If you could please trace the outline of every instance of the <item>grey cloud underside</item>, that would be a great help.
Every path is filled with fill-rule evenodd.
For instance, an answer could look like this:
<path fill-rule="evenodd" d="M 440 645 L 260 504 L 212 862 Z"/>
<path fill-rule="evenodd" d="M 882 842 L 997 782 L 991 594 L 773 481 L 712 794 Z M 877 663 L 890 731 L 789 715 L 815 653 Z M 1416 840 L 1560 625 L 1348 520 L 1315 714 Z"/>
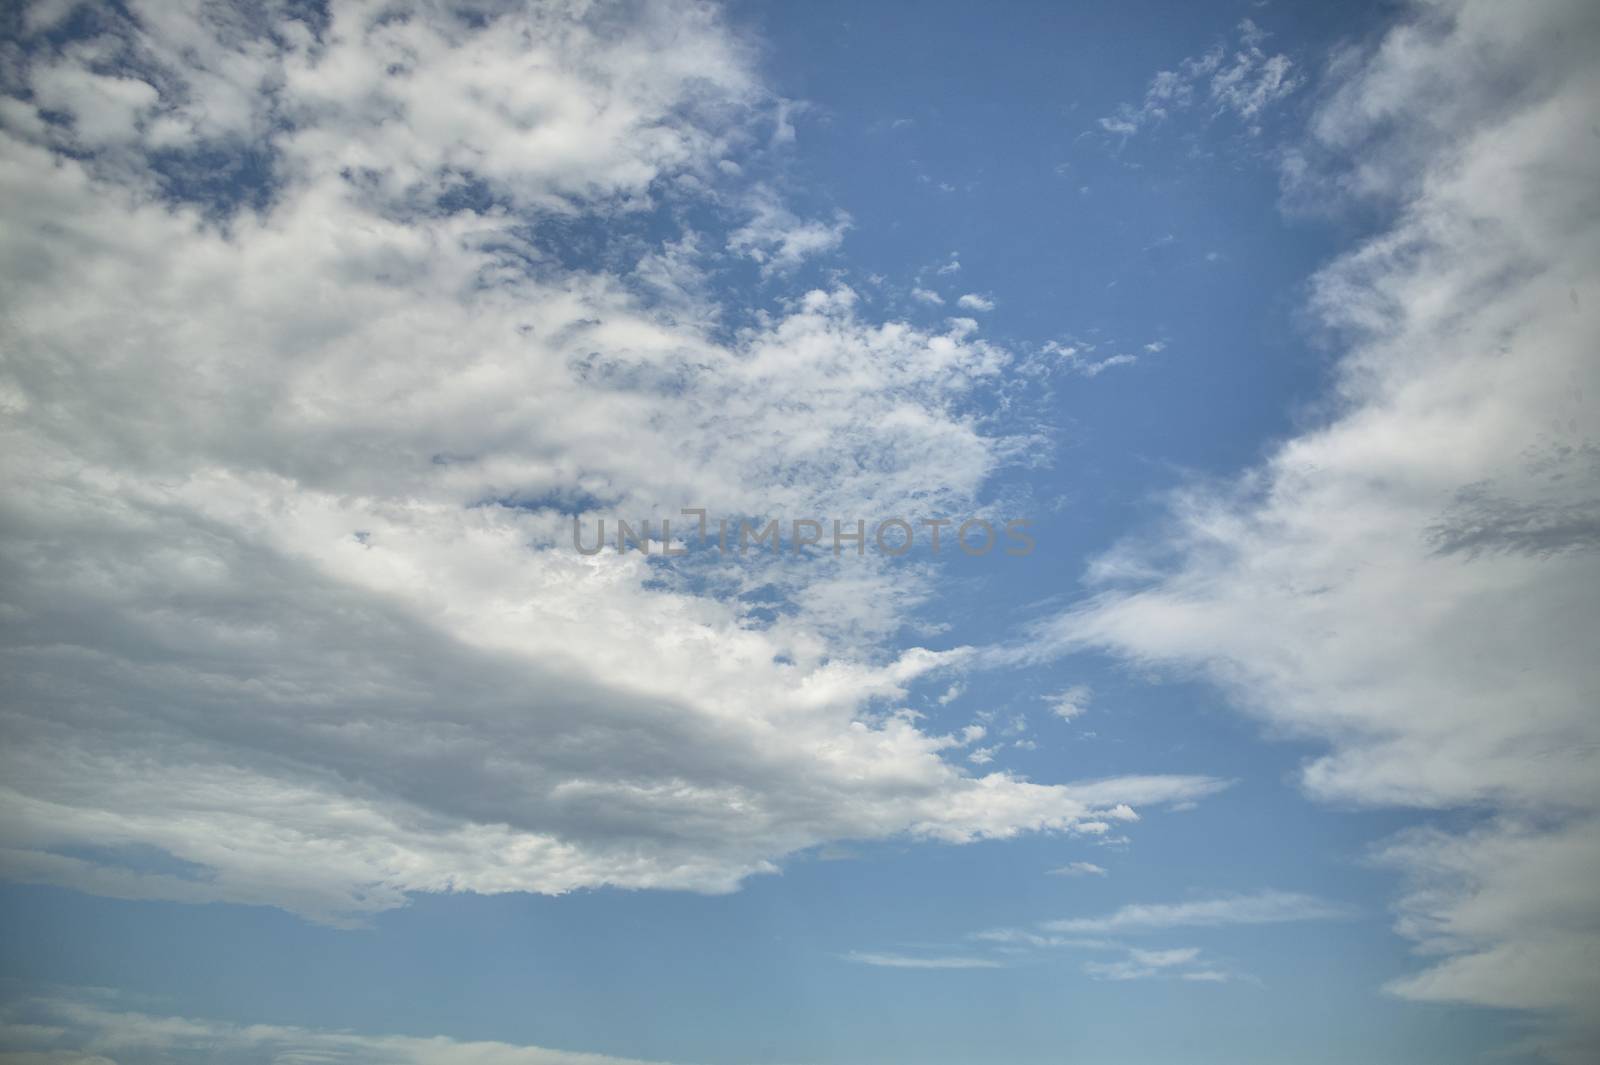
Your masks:
<path fill-rule="evenodd" d="M 132 3 L 132 22 L 102 12 L 95 36 L 24 41 L 1 109 L 0 404 L 4 409 L 4 701 L 0 843 L 9 875 L 117 895 L 271 904 L 337 923 L 402 903 L 409 891 L 564 891 L 601 884 L 725 891 L 797 850 L 838 839 L 908 836 L 957 843 L 1030 831 L 1101 833 L 1142 805 L 1190 801 L 1222 786 L 1207 777 L 1149 776 L 1062 786 L 968 771 L 904 709 L 910 684 L 969 661 L 964 650 L 889 652 L 937 571 L 873 560 L 695 559 L 673 572 L 635 556 L 583 558 L 569 547 L 572 500 L 604 500 L 607 514 L 919 514 L 976 513 L 978 490 L 1024 439 L 975 413 L 1012 361 L 962 319 L 932 331 L 870 319 L 847 287 L 803 293 L 735 327 L 695 279 L 730 244 L 698 233 L 579 269 L 543 242 L 554 221 L 604 233 L 671 197 L 705 203 L 726 216 L 733 249 L 787 269 L 834 244 L 845 222 L 802 219 L 717 164 L 729 154 L 763 151 L 754 133 L 773 106 L 714 9 L 693 5 L 480 5 L 410 4 L 403 20 L 348 2 L 312 25 L 278 8 Z M 260 196 L 225 196 L 172 170 L 248 144 L 268 162 Z M 50 8 L 34 7 L 23 21 L 48 36 Z M 755 590 L 784 609 L 758 615 Z"/>
<path fill-rule="evenodd" d="M 1542 557 L 1568 550 L 1600 550 L 1600 499 L 1575 502 L 1529 502 L 1495 495 L 1491 486 L 1475 486 L 1462 490 L 1437 523 L 1428 530 L 1429 540 L 1440 553 L 1463 553 L 1469 557 L 1501 551 L 1515 552 Z"/>

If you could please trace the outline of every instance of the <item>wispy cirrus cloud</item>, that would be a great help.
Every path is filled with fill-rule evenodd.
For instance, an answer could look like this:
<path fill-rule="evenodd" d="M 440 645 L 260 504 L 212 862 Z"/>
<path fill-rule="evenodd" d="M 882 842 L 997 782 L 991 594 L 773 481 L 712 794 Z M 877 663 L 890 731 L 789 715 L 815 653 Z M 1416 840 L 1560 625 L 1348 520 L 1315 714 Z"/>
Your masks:
<path fill-rule="evenodd" d="M 1116 982 L 1169 979 L 1211 983 L 1253 978 L 1203 956 L 1200 948 L 1132 946 L 1125 939 L 1185 928 L 1215 928 L 1351 918 L 1356 914 L 1350 907 L 1305 894 L 1269 890 L 1168 903 L 1128 904 L 1104 915 L 1039 921 L 1031 928 L 994 928 L 971 934 L 968 939 L 1017 955 L 1038 952 L 1087 952 L 1096 955 L 1081 963 L 1082 972 L 1095 979 Z M 1080 861 L 1052 872 L 1063 875 L 1106 875 L 1104 868 Z"/>
<path fill-rule="evenodd" d="M 25 999 L 9 1003 L 0 1014 L 0 1059 L 11 1065 L 105 1065 L 199 1059 L 219 1065 L 243 1065 L 263 1061 L 339 1062 L 348 1065 L 655 1065 L 636 1059 L 498 1042 L 454 1039 L 442 1036 L 376 1035 L 269 1024 L 238 1024 L 199 1018 L 167 1016 L 132 1010 L 112 996 L 88 990 L 75 994 Z"/>
<path fill-rule="evenodd" d="M 1107 876 L 1107 871 L 1104 867 L 1085 861 L 1075 861 L 1049 871 L 1051 875 L 1071 877 L 1088 876 Z"/>
<path fill-rule="evenodd" d="M 1254 979 L 1208 959 L 1198 947 L 1151 948 L 1131 946 L 1117 939 L 1088 935 L 1075 935 L 1002 928 L 975 933 L 968 938 L 973 941 L 988 944 L 1012 957 L 1033 955 L 1037 952 L 1091 954 L 1095 956 L 1081 962 L 1078 969 L 1094 980 L 1116 982 L 1155 980 L 1178 980 L 1198 982 L 1226 982 L 1238 979 Z"/>
<path fill-rule="evenodd" d="M 1040 349 L 1044 354 L 1058 358 L 1069 371 L 1084 377 L 1093 378 L 1115 367 L 1132 365 L 1138 362 L 1137 356 L 1124 352 L 1120 352 L 1097 358 L 1094 354 L 1098 346 L 1084 341 L 1063 342 L 1059 341 L 1049 341 Z"/>
<path fill-rule="evenodd" d="M 1157 979 L 1174 979 L 1198 982 L 1226 982 L 1233 978 L 1227 972 L 1209 965 L 1197 947 L 1156 950 L 1130 948 L 1122 959 L 1110 961 L 1091 961 L 1083 963 L 1083 971 L 1094 979 L 1118 982 Z"/>
<path fill-rule="evenodd" d="M 946 970 L 1003 968 L 1005 963 L 992 959 L 973 956 L 923 956 L 855 951 L 842 956 L 848 961 L 875 967 L 906 969 Z"/>
<path fill-rule="evenodd" d="M 1335 919 L 1352 916 L 1348 907 L 1304 894 L 1274 891 L 1251 893 L 1171 903 L 1125 905 L 1109 914 L 1097 917 L 1059 919 L 1042 922 L 1040 927 L 1050 932 L 1082 934 L 1139 932 L 1180 927 L 1211 927 Z"/>
<path fill-rule="evenodd" d="M 1269 35 L 1249 18 L 1238 23 L 1236 41 L 1230 46 L 1219 44 L 1201 55 L 1184 59 L 1175 69 L 1159 71 L 1152 79 L 1142 100 L 1138 104 L 1125 103 L 1097 122 L 1101 131 L 1128 138 L 1174 114 L 1196 108 L 1209 109 L 1213 117 L 1228 113 L 1246 124 L 1253 133 L 1264 111 L 1299 88 L 1304 83 L 1289 57 L 1281 53 L 1270 55 L 1262 48 Z"/>

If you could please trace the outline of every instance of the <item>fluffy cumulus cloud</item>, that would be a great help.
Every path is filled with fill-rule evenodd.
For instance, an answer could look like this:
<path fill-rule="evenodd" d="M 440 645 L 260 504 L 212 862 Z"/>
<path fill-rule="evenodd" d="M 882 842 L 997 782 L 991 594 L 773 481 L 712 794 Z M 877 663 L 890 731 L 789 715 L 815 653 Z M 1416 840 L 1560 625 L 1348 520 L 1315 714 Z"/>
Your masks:
<path fill-rule="evenodd" d="M 1292 203 L 1339 193 L 1380 199 L 1396 220 L 1315 278 L 1314 305 L 1345 349 L 1328 415 L 1236 485 L 1183 492 L 1159 541 L 1114 551 L 1095 567 L 1098 595 L 1041 634 L 1048 643 L 1108 648 L 1135 661 L 1207 674 L 1280 731 L 1326 741 L 1327 752 L 1304 767 L 1309 793 L 1335 802 L 1476 811 L 1471 831 L 1422 830 L 1387 843 L 1378 854 L 1406 877 L 1399 927 L 1430 960 L 1392 989 L 1407 998 L 1541 1009 L 1566 1019 L 1542 1036 L 1545 1051 L 1565 1061 L 1591 1061 L 1600 1045 L 1591 1007 L 1600 999 L 1600 903 L 1591 887 L 1600 875 L 1600 667 L 1592 645 L 1600 620 L 1600 365 L 1594 347 L 1600 328 L 1600 147 L 1591 116 L 1600 91 L 1600 9 L 1579 0 L 1529 5 L 1456 0 L 1423 5 L 1372 47 L 1339 57 L 1306 145 L 1291 155 L 1285 177 Z"/>
<path fill-rule="evenodd" d="M 572 517 L 674 518 L 686 506 L 734 516 L 973 512 L 980 487 L 1020 444 L 977 414 L 973 396 L 1004 375 L 1010 357 L 960 318 L 933 329 L 867 319 L 848 287 L 800 291 L 758 312 L 721 306 L 698 281 L 705 255 L 751 256 L 779 271 L 837 241 L 844 219 L 812 232 L 728 157 L 767 151 L 775 107 L 714 10 L 695 4 L 334 3 L 324 16 L 298 6 L 153 1 L 117 8 L 56 2 L 14 11 L 0 116 L 0 286 L 5 694 L 0 839 L 7 875 L 119 896 L 275 904 L 329 922 L 356 920 L 419 891 L 561 891 L 597 885 L 725 891 L 797 850 L 835 839 L 903 836 L 959 843 L 1028 831 L 1103 832 L 1144 804 L 1187 802 L 1218 787 L 1203 777 L 1152 777 L 1053 785 L 973 769 L 904 707 L 909 685 L 962 664 L 964 651 L 890 650 L 926 590 L 927 568 L 882 560 L 582 555 L 572 548 Z M 725 233 L 651 237 L 648 224 L 691 202 L 729 215 Z"/>

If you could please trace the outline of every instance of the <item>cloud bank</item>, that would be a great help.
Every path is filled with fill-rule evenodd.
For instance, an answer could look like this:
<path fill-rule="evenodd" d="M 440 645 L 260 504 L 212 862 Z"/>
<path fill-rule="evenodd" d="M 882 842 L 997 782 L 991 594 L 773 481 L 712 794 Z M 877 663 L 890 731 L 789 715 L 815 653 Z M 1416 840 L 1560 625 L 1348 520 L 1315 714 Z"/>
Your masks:
<path fill-rule="evenodd" d="M 749 258 L 777 277 L 838 242 L 845 220 L 804 220 L 729 158 L 772 162 L 787 105 L 766 93 L 716 9 L 696 4 L 334 3 L 325 17 L 292 6 L 151 2 L 118 8 L 41 4 L 20 12 L 0 112 L 0 290 L 5 694 L 0 772 L 0 860 L 8 876 L 125 897 L 275 904 L 323 921 L 352 922 L 421 891 L 558 892 L 601 885 L 725 892 L 798 850 L 833 840 L 901 836 L 958 843 L 1031 831 L 1096 832 L 1136 817 L 1132 804 L 1187 802 L 1220 786 L 1205 777 L 1140 777 L 1070 786 L 971 771 L 904 709 L 909 685 L 962 663 L 964 651 L 891 650 L 930 579 L 926 569 L 876 562 L 579 556 L 569 545 L 575 516 L 675 517 L 684 505 L 730 514 L 963 513 L 1020 441 L 978 414 L 972 397 L 1002 375 L 1011 358 L 961 319 L 932 330 L 868 318 L 846 286 L 803 287 L 766 308 L 728 307 L 703 280 L 706 267 Z M 721 223 L 658 234 L 690 204 Z"/>
<path fill-rule="evenodd" d="M 0 1065 L 141 1065 L 192 1059 L 228 1065 L 262 1062 L 339 1062 L 348 1065 L 652 1065 L 635 1059 L 485 1041 L 465 1041 L 442 1037 L 372 1035 L 265 1024 L 240 1025 L 201 1019 L 155 1015 L 128 1009 L 122 1003 L 86 992 L 80 994 L 22 1000 L 7 1007 L 0 1021 Z"/>
<path fill-rule="evenodd" d="M 1181 492 L 1163 533 L 1112 552 L 1094 566 L 1095 597 L 1039 634 L 1052 647 L 1102 647 L 1136 662 L 1206 675 L 1280 732 L 1325 741 L 1328 751 L 1304 768 L 1309 793 L 1337 803 L 1476 811 L 1480 823 L 1469 832 L 1416 831 L 1378 852 L 1409 880 L 1398 927 L 1431 960 L 1391 989 L 1410 998 L 1549 1010 L 1566 1020 L 1541 1036 L 1541 1048 L 1564 1061 L 1591 1061 L 1600 1043 L 1591 1008 L 1600 998 L 1600 901 L 1590 887 L 1600 875 L 1600 672 L 1591 635 L 1600 627 L 1600 417 L 1600 365 L 1594 347 L 1600 328 L 1600 145 L 1591 123 L 1599 93 L 1600 11 L 1582 2 L 1514 5 L 1458 0 L 1424 4 L 1369 49 L 1354 49 L 1336 59 L 1305 144 L 1286 157 L 1286 200 L 1294 206 L 1356 195 L 1393 210 L 1393 224 L 1323 270 L 1312 284 L 1314 311 L 1345 349 L 1327 414 L 1237 484 Z"/>

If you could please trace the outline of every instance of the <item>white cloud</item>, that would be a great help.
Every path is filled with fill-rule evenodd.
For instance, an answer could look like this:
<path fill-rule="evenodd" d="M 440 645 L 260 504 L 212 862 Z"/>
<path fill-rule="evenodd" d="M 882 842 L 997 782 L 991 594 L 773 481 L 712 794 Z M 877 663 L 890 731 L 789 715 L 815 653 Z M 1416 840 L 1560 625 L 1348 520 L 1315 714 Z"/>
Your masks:
<path fill-rule="evenodd" d="M 1015 928 L 997 928 L 970 934 L 968 938 L 981 942 L 1002 944 L 1014 947 L 1027 947 L 1041 949 L 1115 950 L 1125 949 L 1122 943 L 1102 938 L 1054 936 Z"/>
<path fill-rule="evenodd" d="M 1102 360 L 1085 360 L 1074 363 L 1075 370 L 1084 376 L 1093 378 L 1106 370 L 1119 366 L 1131 365 L 1137 362 L 1136 356 L 1123 353 L 1114 355 Z"/>
<path fill-rule="evenodd" d="M 1080 716 L 1087 711 L 1093 697 L 1092 689 L 1086 685 L 1074 685 L 1059 692 L 1044 697 L 1044 701 L 1050 706 L 1052 712 L 1064 720 L 1071 720 Z"/>
<path fill-rule="evenodd" d="M 1300 87 L 1304 79 L 1292 72 L 1293 62 L 1283 53 L 1268 56 L 1261 46 L 1267 35 L 1248 18 L 1237 26 L 1238 40 L 1231 53 L 1220 44 L 1200 56 L 1184 59 L 1175 70 L 1162 70 L 1153 77 L 1140 104 L 1121 104 L 1112 115 L 1098 119 L 1102 131 L 1126 138 L 1177 113 L 1199 105 L 1209 107 L 1213 116 L 1227 113 L 1248 124 L 1249 131 L 1256 132 L 1255 120 L 1268 108 Z"/>
<path fill-rule="evenodd" d="M 770 141 L 773 146 L 779 146 L 794 143 L 798 136 L 791 116 L 803 113 L 811 106 L 803 101 L 778 99 L 774 115 L 774 128 Z"/>
<path fill-rule="evenodd" d="M 1130 947 L 1123 959 L 1107 962 L 1090 961 L 1083 964 L 1083 971 L 1099 980 L 1124 981 L 1180 976 L 1193 971 L 1186 969 L 1200 958 L 1199 948 L 1178 948 L 1163 950 L 1144 950 Z"/>
<path fill-rule="evenodd" d="M 968 651 L 891 653 L 886 641 L 923 599 L 933 571 L 857 560 L 689 560 L 681 572 L 634 555 L 582 557 L 571 549 L 571 515 L 678 518 L 683 505 L 729 514 L 967 513 L 1015 443 L 953 412 L 1010 361 L 965 319 L 933 331 L 866 319 L 848 287 L 799 293 L 727 337 L 693 269 L 699 238 L 608 250 L 588 269 L 562 266 L 556 221 L 594 230 L 665 198 L 753 203 L 704 191 L 768 111 L 745 49 L 706 7 L 645 3 L 624 23 L 561 3 L 467 19 L 453 5 L 415 0 L 401 19 L 338 3 L 327 28 L 168 2 L 133 5 L 148 35 L 111 20 L 143 59 L 127 110 L 56 128 L 14 99 L 0 137 L 0 307 L 7 329 L 0 398 L 5 407 L 6 741 L 0 762 L 0 861 L 9 876 L 127 897 L 275 904 L 329 922 L 355 921 L 420 891 L 558 892 L 602 884 L 725 892 L 795 852 L 837 839 L 915 838 L 956 843 L 1041 831 L 1094 835 L 1137 818 L 1131 806 L 1192 801 L 1222 786 L 1207 777 L 1140 777 L 1047 785 L 996 772 L 976 777 L 902 709 L 912 682 L 958 668 Z M 219 204 L 196 167 L 246 144 L 270 157 L 256 205 Z M 94 59 L 68 50 L 15 72 L 20 85 L 44 78 L 71 111 Z M 786 609 L 766 619 L 738 593 L 768 588 Z M 178 872 L 119 858 L 151 846 Z M 750 243 L 773 263 L 786 255 L 780 240 Z"/>
<path fill-rule="evenodd" d="M 1026 954 L 1029 950 L 1111 952 L 1120 956 L 1109 959 L 1092 959 L 1081 963 L 1082 972 L 1097 980 L 1120 982 L 1156 979 L 1172 979 L 1202 982 L 1226 982 L 1239 977 L 1204 958 L 1200 949 L 1193 947 L 1154 949 L 1131 947 L 1111 939 L 1038 933 L 1015 929 L 995 929 L 974 934 L 968 938 L 981 942 L 999 945 L 998 949 L 1014 954 Z"/>
<path fill-rule="evenodd" d="M 944 299 L 936 292 L 920 287 L 914 287 L 911 292 L 912 298 L 924 303 L 935 306 L 940 306 L 944 304 Z"/>
<path fill-rule="evenodd" d="M 1177 975 L 1182 980 L 1194 982 L 1217 983 L 1226 982 L 1236 979 L 1233 975 L 1221 970 L 1213 969 L 1188 970 Z"/>
<path fill-rule="evenodd" d="M 965 969 L 991 969 L 1004 967 L 1003 963 L 990 959 L 963 956 L 947 957 L 928 957 L 866 952 L 852 952 L 844 956 L 848 960 L 875 967 L 942 970 Z"/>
<path fill-rule="evenodd" d="M 961 296 L 957 302 L 961 308 L 979 311 L 992 311 L 996 304 L 992 299 L 975 293 L 969 293 Z"/>
<path fill-rule="evenodd" d="M 1107 869 L 1093 863 L 1082 861 L 1076 861 L 1050 871 L 1051 875 L 1074 877 L 1089 875 L 1094 876 L 1107 876 Z"/>
<path fill-rule="evenodd" d="M 202 1060 L 220 1065 L 245 1065 L 266 1060 L 278 1062 L 339 1062 L 348 1065 L 650 1065 L 639 1060 L 485 1041 L 462 1041 L 440 1036 L 369 1035 L 266 1024 L 241 1024 L 146 1014 L 116 1008 L 105 997 L 86 993 L 76 997 L 40 998 L 11 1003 L 0 1017 L 0 1063 L 7 1065 L 131 1065 L 179 1060 Z"/>
<path fill-rule="evenodd" d="M 1136 356 L 1125 353 L 1114 354 L 1103 359 L 1095 359 L 1089 354 L 1095 350 L 1095 345 L 1082 342 L 1068 343 L 1049 341 L 1041 349 L 1043 353 L 1058 356 L 1066 367 L 1072 372 L 1085 377 L 1092 378 L 1114 367 L 1133 364 L 1138 361 Z"/>
<path fill-rule="evenodd" d="M 1349 915 L 1348 908 L 1303 894 L 1265 891 L 1257 893 L 1162 904 L 1130 904 L 1102 917 L 1062 919 L 1043 922 L 1040 927 L 1056 933 L 1101 933 L 1142 931 L 1180 927 L 1206 927 L 1276 923 L 1339 918 Z"/>
<path fill-rule="evenodd" d="M 1247 18 L 1240 25 L 1241 49 L 1234 54 L 1233 61 L 1213 74 L 1209 87 L 1210 100 L 1219 108 L 1230 111 L 1243 120 L 1254 120 L 1267 107 L 1286 96 L 1300 85 L 1300 79 L 1290 73 L 1292 63 L 1285 54 L 1266 56 L 1259 46 L 1266 35 Z"/>
<path fill-rule="evenodd" d="M 1593 885 L 1600 881 L 1600 820 L 1579 817 L 1553 828 L 1505 818 L 1460 835 L 1420 828 L 1390 841 L 1378 853 L 1379 861 L 1404 873 L 1408 887 L 1398 906 L 1400 932 L 1416 941 L 1422 954 L 1442 959 L 1430 967 L 1393 981 L 1388 989 L 1403 997 L 1423 1001 L 1465 1001 L 1503 1008 L 1561 1011 L 1572 1020 L 1571 1026 L 1546 1038 L 1547 1052 L 1564 1059 L 1581 1060 L 1596 1038 L 1591 1009 L 1600 996 L 1600 979 L 1593 964 L 1595 902 Z"/>
<path fill-rule="evenodd" d="M 728 249 L 761 265 L 763 273 L 767 275 L 792 271 L 808 258 L 833 251 L 841 245 L 852 222 L 847 214 L 838 211 L 832 222 L 802 220 L 780 202 L 770 189 L 759 188 L 750 197 L 751 219 L 729 235 Z"/>
<path fill-rule="evenodd" d="M 1176 497 L 1171 530 L 1144 557 L 1155 578 L 1120 578 L 1053 628 L 1062 646 L 1103 646 L 1142 664 L 1204 673 L 1281 733 L 1323 740 L 1328 752 L 1307 765 L 1303 784 L 1312 795 L 1345 804 L 1476 809 L 1488 817 L 1476 831 L 1406 836 L 1381 852 L 1419 885 L 1403 900 L 1400 931 L 1419 941 L 1426 967 L 1391 987 L 1409 998 L 1543 1009 L 1559 1021 L 1540 1036 L 1544 1052 L 1565 1061 L 1593 1061 L 1600 1034 L 1585 1018 L 1600 995 L 1595 966 L 1578 960 L 1600 954 L 1600 898 L 1565 886 L 1594 880 L 1600 804 L 1600 717 L 1593 712 L 1600 671 L 1592 640 L 1600 615 L 1600 423 L 1592 397 L 1599 394 L 1600 224 L 1592 177 L 1600 167 L 1589 102 L 1600 97 L 1600 10 L 1580 0 L 1533 5 L 1454 0 L 1421 6 L 1369 48 L 1340 56 L 1312 123 L 1313 137 L 1288 159 L 1284 182 L 1293 205 L 1354 193 L 1394 207 L 1393 224 L 1320 272 L 1313 285 L 1314 309 L 1346 347 L 1325 423 L 1298 434 L 1229 491 L 1197 487 Z"/>

